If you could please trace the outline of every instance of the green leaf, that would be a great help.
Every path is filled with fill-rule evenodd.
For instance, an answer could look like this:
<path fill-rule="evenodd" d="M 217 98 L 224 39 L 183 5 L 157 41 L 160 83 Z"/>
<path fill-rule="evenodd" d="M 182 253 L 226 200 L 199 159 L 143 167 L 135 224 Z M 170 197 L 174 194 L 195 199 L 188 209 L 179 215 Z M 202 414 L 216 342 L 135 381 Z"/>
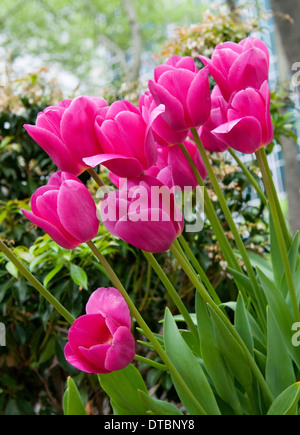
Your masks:
<path fill-rule="evenodd" d="M 164 338 L 166 351 L 172 362 L 191 392 L 201 405 L 208 415 L 220 415 L 220 411 L 213 393 L 205 374 L 198 360 L 185 342 L 180 333 L 170 311 L 167 308 L 165 313 L 164 334 Z M 199 410 L 191 403 L 182 390 L 182 387 L 173 379 L 175 388 L 184 406 L 191 415 L 199 414 Z"/>
<path fill-rule="evenodd" d="M 266 276 L 260 269 L 257 269 L 258 275 L 264 292 L 271 310 L 276 320 L 281 333 L 288 352 L 300 368 L 300 355 L 299 351 L 292 343 L 292 327 L 295 322 L 283 296 L 280 291 Z"/>
<path fill-rule="evenodd" d="M 201 352 L 205 367 L 212 380 L 218 394 L 224 402 L 228 404 L 236 413 L 240 414 L 241 412 L 239 401 L 234 383 L 234 379 L 224 359 L 221 354 L 221 349 L 217 342 L 214 328 L 206 305 L 202 298 L 201 298 L 197 292 L 196 299 L 196 309 L 198 321 L 198 327 L 200 338 L 200 342 Z"/>
<path fill-rule="evenodd" d="M 140 401 L 139 390 L 148 393 L 147 389 L 142 377 L 137 369 L 131 364 L 124 369 L 107 374 L 98 375 L 99 381 L 101 386 L 111 399 L 111 404 L 118 415 L 145 415 L 147 410 L 144 404 Z"/>
<path fill-rule="evenodd" d="M 62 268 L 63 267 L 63 263 L 60 263 L 52 270 L 48 273 L 44 279 L 43 283 L 45 287 L 47 287 L 49 283 L 59 272 Z"/>
<path fill-rule="evenodd" d="M 297 415 L 299 400 L 300 402 L 300 381 L 299 383 L 294 384 L 288 388 L 275 399 L 269 410 L 267 415 L 271 415 L 275 416 L 282 415 L 293 415 L 293 416 Z"/>
<path fill-rule="evenodd" d="M 226 362 L 228 367 L 232 374 L 245 389 L 247 391 L 251 390 L 252 386 L 252 374 L 247 357 L 246 356 L 240 345 L 219 316 L 218 316 L 210 306 L 208 306 L 209 311 L 212 319 L 215 330 L 216 335 L 216 339 L 222 355 Z"/>
<path fill-rule="evenodd" d="M 275 398 L 290 385 L 296 382 L 292 361 L 288 353 L 279 328 L 270 308 L 268 306 L 267 325 L 267 341 L 268 339 L 267 348 L 266 373 L 266 380 Z"/>
<path fill-rule="evenodd" d="M 253 338 L 248 317 L 243 298 L 241 294 L 239 294 L 237 301 L 237 302 L 234 321 L 235 327 L 240 336 L 243 340 L 252 355 L 253 355 L 253 351 L 254 347 Z"/>
<path fill-rule="evenodd" d="M 175 406 L 167 402 L 155 399 L 154 399 L 144 392 L 143 391 L 139 391 L 140 400 L 141 400 L 147 409 L 148 409 L 147 413 L 148 415 L 150 410 L 153 415 L 183 415 L 183 413 Z"/>
<path fill-rule="evenodd" d="M 71 268 L 70 269 L 71 273 L 71 277 L 74 282 L 78 285 L 82 287 L 86 290 L 88 289 L 87 282 L 88 284 L 88 278 L 86 273 L 81 267 L 74 264 L 71 264 Z"/>
<path fill-rule="evenodd" d="M 18 270 L 13 263 L 9 261 L 6 265 L 6 269 L 10 274 L 11 275 L 15 278 L 18 279 Z"/>
<path fill-rule="evenodd" d="M 83 401 L 80 394 L 74 381 L 70 376 L 67 381 L 67 389 L 64 395 L 63 401 L 63 405 L 64 415 L 87 415 Z"/>

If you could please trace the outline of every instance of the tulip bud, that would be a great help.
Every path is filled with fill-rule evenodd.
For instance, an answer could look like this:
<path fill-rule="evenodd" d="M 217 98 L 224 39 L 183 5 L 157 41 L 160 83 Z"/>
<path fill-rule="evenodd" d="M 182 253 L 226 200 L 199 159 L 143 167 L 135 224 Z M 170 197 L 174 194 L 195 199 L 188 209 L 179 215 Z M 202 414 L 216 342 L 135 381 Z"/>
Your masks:
<path fill-rule="evenodd" d="M 175 239 L 181 234 L 184 226 L 183 217 L 177 206 L 173 193 L 162 182 L 155 178 L 150 176 L 145 175 L 133 180 L 128 181 L 123 179 L 120 185 L 120 190 L 109 193 L 104 197 L 100 208 L 101 218 L 105 227 L 114 235 L 140 249 L 150 252 L 155 253 L 167 251 L 170 247 Z"/>
<path fill-rule="evenodd" d="M 94 123 L 98 109 L 107 105 L 107 103 L 103 98 L 83 96 L 79 96 L 73 100 L 64 100 L 57 106 L 50 106 L 38 115 L 35 125 L 24 125 L 24 127 L 33 140 L 39 144 L 50 157 L 61 171 L 65 171 L 77 176 L 86 170 L 89 166 L 82 161 L 83 157 L 94 155 L 99 152 L 99 146 L 94 129 Z"/>
<path fill-rule="evenodd" d="M 260 148 L 269 145 L 273 139 L 274 133 L 270 111 L 270 90 L 267 82 L 264 82 L 259 90 L 251 88 L 240 91 L 233 95 L 228 107 L 227 114 L 228 122 L 220 126 L 211 132 L 217 137 L 229 146 L 238 151 L 248 154 L 256 152 Z"/>
<path fill-rule="evenodd" d="M 52 175 L 46 187 L 42 186 L 32 195 L 31 202 L 31 212 L 22 209 L 23 214 L 32 222 L 49 234 L 52 239 L 58 244 L 64 248 L 69 249 L 73 249 L 81 244 L 90 240 L 97 236 L 99 226 L 99 222 L 95 203 L 90 193 L 83 183 L 74 176 L 65 172 L 59 172 Z"/>
<path fill-rule="evenodd" d="M 116 288 L 99 288 L 90 297 L 86 307 L 86 314 L 78 318 L 73 324 L 69 330 L 69 339 L 64 351 L 66 360 L 76 368 L 87 373 L 104 374 L 123 369 L 134 359 L 135 353 L 135 344 L 133 336 L 131 332 L 131 321 L 129 309 L 124 298 Z"/>
<path fill-rule="evenodd" d="M 209 71 L 219 86 L 224 97 L 228 102 L 233 92 L 252 87 L 259 90 L 261 86 L 268 79 L 269 73 L 269 53 L 266 45 L 260 39 L 253 37 L 249 37 L 237 44 L 232 42 L 226 42 L 217 46 L 214 51 L 211 60 L 203 56 L 198 56 L 201 61 L 209 68 Z"/>
<path fill-rule="evenodd" d="M 166 63 L 155 68 L 154 75 L 154 81 L 149 80 L 149 88 L 154 100 L 156 104 L 163 104 L 165 107 L 165 111 L 162 116 L 166 123 L 174 130 L 181 131 L 201 126 L 206 122 L 209 116 L 211 107 L 210 96 L 210 89 L 208 77 L 208 68 L 204 68 L 199 71 L 196 67 L 193 58 L 188 57 L 172 56 Z"/>
<path fill-rule="evenodd" d="M 139 110 L 134 105 L 127 101 L 118 101 L 113 103 L 110 107 L 100 110 L 95 122 L 95 130 L 100 146 L 100 152 L 92 157 L 84 159 L 85 163 L 92 166 L 102 164 L 117 176 L 132 179 L 140 175 L 155 163 L 157 158 L 157 154 L 154 139 L 151 130 L 151 126 L 156 114 L 150 118 L 146 122 Z M 157 115 L 164 109 L 161 107 L 157 111 Z"/>

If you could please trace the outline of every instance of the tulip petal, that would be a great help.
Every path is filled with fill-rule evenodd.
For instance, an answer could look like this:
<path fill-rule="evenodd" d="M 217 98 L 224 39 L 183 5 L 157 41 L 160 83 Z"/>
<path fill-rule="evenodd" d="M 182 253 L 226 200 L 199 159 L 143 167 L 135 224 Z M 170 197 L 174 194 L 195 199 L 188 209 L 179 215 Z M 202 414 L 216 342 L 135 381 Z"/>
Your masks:
<path fill-rule="evenodd" d="M 72 150 L 72 154 L 78 158 L 94 155 L 99 151 L 99 146 L 94 128 L 94 124 L 97 112 L 99 108 L 94 100 L 85 96 L 81 96 L 74 99 L 69 107 L 65 111 L 62 117 L 61 126 L 61 133 L 63 140 L 68 148 L 68 149 Z M 107 102 L 103 103 L 104 106 Z"/>
<path fill-rule="evenodd" d="M 256 118 L 252 117 L 243 117 L 245 118 L 238 119 L 222 125 L 216 129 L 211 132 L 224 142 L 229 146 L 236 150 L 247 154 L 251 154 L 257 151 L 262 145 L 262 129 L 260 124 Z"/>
<path fill-rule="evenodd" d="M 100 313 L 95 313 L 93 314 L 87 314 L 79 317 L 75 321 L 71 326 L 69 330 L 69 342 L 72 348 L 75 352 L 80 347 L 90 348 L 91 347 L 100 344 L 105 343 L 112 339 L 112 335 L 107 327 L 105 319 Z"/>
<path fill-rule="evenodd" d="M 180 101 L 176 98 L 167 90 L 161 85 L 150 80 L 149 83 L 149 88 L 152 95 L 156 104 L 158 105 L 162 104 L 165 105 L 165 112 L 161 115 L 170 127 L 176 130 L 186 130 L 185 120 L 185 116 L 183 106 Z"/>
<path fill-rule="evenodd" d="M 169 215 L 160 209 L 151 209 L 147 210 L 141 210 L 139 215 L 141 219 L 137 220 L 137 213 L 130 213 L 124 218 L 118 221 L 115 227 L 115 233 L 114 235 L 140 249 L 154 253 L 164 252 L 168 250 L 177 236 L 175 227 Z M 156 220 L 152 221 L 150 216 L 154 216 Z"/>
<path fill-rule="evenodd" d="M 118 176 L 122 178 L 126 178 L 131 179 L 138 177 L 144 170 L 142 164 L 135 158 L 117 154 L 100 154 L 85 158 L 83 160 L 86 164 L 93 167 L 101 164 L 108 168 L 112 172 Z"/>
<path fill-rule="evenodd" d="M 93 368 L 94 371 L 91 373 L 102 374 L 106 374 L 110 372 L 110 370 L 105 369 L 105 362 L 107 354 L 112 345 L 110 344 L 98 344 L 88 349 L 80 346 L 79 350 L 83 357 L 90 363 Z"/>
<path fill-rule="evenodd" d="M 99 221 L 97 217 L 97 210 L 93 199 L 87 188 L 79 181 L 67 180 L 62 184 L 58 194 L 57 209 L 60 220 L 64 228 L 77 239 L 81 241 L 81 243 L 91 240 L 97 235 L 99 227 Z"/>
<path fill-rule="evenodd" d="M 74 367 L 81 371 L 88 373 L 98 373 L 98 367 L 85 359 L 82 355 L 77 355 L 73 350 L 69 343 L 67 343 L 64 349 L 64 353 L 66 361 Z"/>
<path fill-rule="evenodd" d="M 76 176 L 80 175 L 86 168 L 85 166 L 75 162 L 70 152 L 66 146 L 57 136 L 50 132 L 42 128 L 31 125 L 24 125 L 24 127 L 33 140 L 38 143 L 49 156 L 53 161 L 58 168 L 63 171 L 69 172 Z"/>
<path fill-rule="evenodd" d="M 210 115 L 211 107 L 211 101 L 209 79 L 208 80 L 209 71 L 207 66 L 197 73 L 188 91 L 187 98 L 187 103 L 190 119 L 191 117 L 192 125 L 189 127 L 198 127 L 204 124 L 208 119 Z"/>
<path fill-rule="evenodd" d="M 105 368 L 110 371 L 120 370 L 124 368 L 134 360 L 135 354 L 135 342 L 130 330 L 123 326 L 118 329 L 114 335 L 113 340 L 113 344 L 107 352 L 105 364 Z"/>
<path fill-rule="evenodd" d="M 250 87 L 257 89 L 259 89 L 264 81 L 268 79 L 269 69 L 269 65 L 268 60 L 264 52 L 259 49 L 253 48 L 241 54 L 238 58 L 233 64 L 229 71 L 228 78 L 227 78 L 232 90 L 243 89 Z"/>
<path fill-rule="evenodd" d="M 96 314 L 100 313 L 105 318 L 109 316 L 121 325 L 126 327 L 130 329 L 131 325 L 131 321 L 130 312 L 126 302 L 124 298 L 118 290 L 114 288 L 111 287 L 107 288 L 100 288 L 93 292 L 88 301 L 86 307 L 86 314 Z M 113 333 L 116 331 L 110 331 Z"/>
<path fill-rule="evenodd" d="M 79 246 L 80 242 L 70 235 L 71 236 L 67 237 L 58 230 L 54 225 L 47 221 L 41 218 L 26 210 L 23 209 L 21 210 L 25 217 L 39 227 L 49 235 L 57 244 L 66 249 L 73 249 Z"/>

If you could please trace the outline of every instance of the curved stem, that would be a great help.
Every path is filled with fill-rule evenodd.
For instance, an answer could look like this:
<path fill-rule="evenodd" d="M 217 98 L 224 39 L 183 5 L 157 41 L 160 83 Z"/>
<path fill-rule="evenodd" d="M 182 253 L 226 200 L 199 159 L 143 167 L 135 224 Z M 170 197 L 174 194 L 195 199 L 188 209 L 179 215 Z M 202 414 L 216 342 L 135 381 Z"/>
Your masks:
<path fill-rule="evenodd" d="M 93 168 L 89 168 L 88 170 L 87 168 L 87 171 L 98 185 L 100 187 L 106 186 L 105 185 L 105 184 Z"/>
<path fill-rule="evenodd" d="M 157 362 L 145 357 L 143 357 L 139 355 L 135 355 L 135 360 L 142 363 L 157 369 L 157 370 L 164 371 L 168 371 L 168 368 L 163 364 Z"/>
<path fill-rule="evenodd" d="M 186 260 L 182 256 L 175 246 L 173 244 L 170 250 L 174 256 L 178 261 L 189 278 L 204 301 L 209 304 L 224 323 L 233 336 L 236 340 L 240 346 L 247 358 L 250 366 L 253 373 L 260 385 L 261 389 L 264 394 L 265 398 L 268 402 L 270 406 L 274 399 L 272 394 L 262 374 L 256 364 L 252 356 L 247 347 L 234 327 L 226 315 L 222 311 L 215 303 L 209 295 L 202 283 L 200 283 L 197 276 Z"/>
<path fill-rule="evenodd" d="M 250 183 L 254 188 L 264 204 L 266 207 L 268 204 L 268 200 L 261 189 L 251 173 L 241 160 L 237 155 L 235 151 L 231 148 L 228 149 L 229 152 L 236 161 L 248 179 Z"/>
<path fill-rule="evenodd" d="M 179 241 L 190 260 L 194 268 L 199 275 L 205 286 L 216 304 L 219 305 L 222 303 L 213 286 L 209 280 L 206 274 L 197 260 L 191 249 L 185 239 L 183 235 L 179 236 Z"/>
<path fill-rule="evenodd" d="M 231 213 L 228 206 L 213 170 L 197 131 L 194 127 L 191 131 L 207 171 L 220 204 L 222 210 L 234 237 L 237 246 L 241 254 L 244 263 L 253 288 L 258 308 L 258 315 L 260 315 L 262 323 L 265 323 L 265 308 L 262 297 L 252 265 L 248 256 L 247 251 L 234 221 Z"/>
<path fill-rule="evenodd" d="M 169 279 L 153 255 L 154 254 L 144 251 L 142 252 L 155 271 L 168 292 L 173 301 L 182 315 L 191 332 L 192 332 L 197 341 L 199 341 L 199 336 L 198 331 L 188 311 L 174 287 Z"/>
<path fill-rule="evenodd" d="M 200 187 L 204 188 L 205 204 L 205 211 L 208 218 L 213 228 L 216 237 L 219 243 L 225 258 L 231 268 L 238 271 L 238 272 L 243 273 L 243 271 L 236 258 L 233 252 L 229 242 L 225 235 L 222 227 L 214 209 L 214 207 L 208 193 L 207 189 L 203 180 L 193 160 L 183 144 L 179 144 L 180 148 L 187 160 L 195 176 Z"/>
<path fill-rule="evenodd" d="M 288 254 L 278 212 L 276 205 L 277 192 L 275 196 L 271 183 L 270 176 L 267 169 L 268 165 L 267 159 L 264 150 L 260 149 L 256 154 L 257 158 L 263 177 L 264 182 L 269 200 L 270 208 L 279 245 L 282 259 L 285 271 L 290 295 L 294 313 L 295 320 L 300 320 L 300 315 L 298 301 L 293 278 L 289 261 Z"/>
<path fill-rule="evenodd" d="M 107 261 L 104 257 L 98 250 L 91 240 L 87 244 L 96 257 L 105 269 L 112 282 L 122 295 L 127 303 L 131 313 L 138 323 L 144 334 L 152 344 L 154 348 L 164 363 L 168 368 L 172 376 L 185 392 L 186 395 L 191 401 L 198 410 L 200 415 L 206 415 L 205 411 L 201 405 L 187 386 L 163 348 L 162 347 L 133 303 L 131 299 L 117 276 Z"/>
<path fill-rule="evenodd" d="M 65 320 L 71 325 L 75 320 L 75 319 L 60 303 L 29 271 L 20 261 L 6 245 L 0 240 L 0 249 L 5 255 L 15 266 L 18 270 L 31 285 L 46 299 Z"/>
<path fill-rule="evenodd" d="M 290 232 L 287 226 L 286 220 L 283 214 L 282 208 L 279 201 L 275 185 L 273 180 L 273 176 L 270 169 L 265 149 L 266 148 L 262 148 L 256 153 L 260 155 L 263 162 L 263 166 L 269 181 L 270 187 L 278 216 L 283 234 L 284 239 L 287 250 L 288 248 L 289 250 L 292 239 Z M 268 193 L 267 194 L 269 197 Z"/>

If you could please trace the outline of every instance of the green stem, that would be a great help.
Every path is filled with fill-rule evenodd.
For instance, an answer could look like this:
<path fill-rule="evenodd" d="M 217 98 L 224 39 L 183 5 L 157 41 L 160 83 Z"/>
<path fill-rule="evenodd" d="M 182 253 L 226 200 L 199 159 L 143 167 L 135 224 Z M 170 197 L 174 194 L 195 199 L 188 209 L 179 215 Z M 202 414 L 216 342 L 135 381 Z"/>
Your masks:
<path fill-rule="evenodd" d="M 168 371 L 168 368 L 163 364 L 161 364 L 148 358 L 137 355 L 135 355 L 135 360 L 157 369 L 161 371 Z"/>
<path fill-rule="evenodd" d="M 98 185 L 100 187 L 106 186 L 105 185 L 105 184 L 93 168 L 89 168 L 88 170 L 87 168 L 87 171 Z"/>
<path fill-rule="evenodd" d="M 224 233 L 222 226 L 214 209 L 214 207 L 208 193 L 207 189 L 203 180 L 193 160 L 183 144 L 179 144 L 181 150 L 185 156 L 195 176 L 200 187 L 204 188 L 205 208 L 205 212 L 213 228 L 216 237 L 220 245 L 223 254 L 230 267 L 238 272 L 243 273 L 243 271 L 240 265 L 233 252 L 229 242 Z"/>
<path fill-rule="evenodd" d="M 277 192 L 274 196 L 274 191 L 271 184 L 270 175 L 267 168 L 268 166 L 267 158 L 264 149 L 260 149 L 260 150 L 256 152 L 257 159 L 261 170 L 268 197 L 275 230 L 279 245 L 282 259 L 285 271 L 287 281 L 292 304 L 295 318 L 296 321 L 300 320 L 300 315 L 298 301 L 293 278 L 289 261 L 287 249 L 285 242 L 284 235 L 282 230 L 281 223 L 278 213 L 276 202 Z"/>
<path fill-rule="evenodd" d="M 237 155 L 235 151 L 231 148 L 228 149 L 229 152 L 236 161 L 248 179 L 250 183 L 254 188 L 264 204 L 266 206 L 268 205 L 268 201 L 266 197 L 253 176 L 249 170 Z"/>
<path fill-rule="evenodd" d="M 13 253 L 0 239 L 0 249 L 6 256 L 15 266 L 18 270 L 31 285 L 46 299 L 65 320 L 71 325 L 75 320 L 74 318 L 57 300 L 28 270 Z"/>
<path fill-rule="evenodd" d="M 285 243 L 287 250 L 288 248 L 289 250 L 292 239 L 290 232 L 288 229 L 287 225 L 286 220 L 283 214 L 282 208 L 279 201 L 275 185 L 273 180 L 273 176 L 269 166 L 267 156 L 265 150 L 265 148 L 261 148 L 258 153 L 261 155 L 262 160 L 264 163 L 264 168 L 267 175 L 275 204 L 276 209 L 282 230 Z"/>
<path fill-rule="evenodd" d="M 195 397 L 187 386 L 163 348 L 162 347 L 133 303 L 131 299 L 117 276 L 107 261 L 104 257 L 98 250 L 91 240 L 87 244 L 96 257 L 105 269 L 112 282 L 122 295 L 127 303 L 131 313 L 138 323 L 144 334 L 151 343 L 158 354 L 161 358 L 164 363 L 168 368 L 173 378 L 181 387 L 185 392 L 186 395 L 191 401 L 198 410 L 200 415 L 206 415 L 206 413 L 202 406 Z"/>
<path fill-rule="evenodd" d="M 173 301 L 182 315 L 190 330 L 193 334 L 197 341 L 199 341 L 199 336 L 197 328 L 194 323 L 188 311 L 174 287 L 169 279 L 153 255 L 154 254 L 144 251 L 142 252 L 155 271 L 168 292 Z"/>
<path fill-rule="evenodd" d="M 262 298 L 261 292 L 259 288 L 255 274 L 248 256 L 247 251 L 234 221 L 224 196 L 209 160 L 200 138 L 196 129 L 192 128 L 191 131 L 209 176 L 218 199 L 222 210 L 234 237 L 237 246 L 240 252 L 253 288 L 256 302 L 257 302 L 258 314 L 261 317 L 262 325 L 265 321 L 265 305 Z"/>
<path fill-rule="evenodd" d="M 213 286 L 209 280 L 206 274 L 197 260 L 191 249 L 185 239 L 183 235 L 179 236 L 179 240 L 183 248 L 190 260 L 194 268 L 199 275 L 203 283 L 207 289 L 216 304 L 219 305 L 222 303 L 215 290 Z"/>
<path fill-rule="evenodd" d="M 257 380 L 266 399 L 270 406 L 274 399 L 266 382 L 262 374 L 256 364 L 252 356 L 247 347 L 234 327 L 226 315 L 222 311 L 215 303 L 209 295 L 202 283 L 200 283 L 197 276 L 189 264 L 173 244 L 170 250 L 179 263 L 182 267 L 186 274 L 189 278 L 204 301 L 208 304 L 213 308 L 215 312 L 220 318 L 236 340 L 240 346 L 247 358 L 252 371 Z"/>

